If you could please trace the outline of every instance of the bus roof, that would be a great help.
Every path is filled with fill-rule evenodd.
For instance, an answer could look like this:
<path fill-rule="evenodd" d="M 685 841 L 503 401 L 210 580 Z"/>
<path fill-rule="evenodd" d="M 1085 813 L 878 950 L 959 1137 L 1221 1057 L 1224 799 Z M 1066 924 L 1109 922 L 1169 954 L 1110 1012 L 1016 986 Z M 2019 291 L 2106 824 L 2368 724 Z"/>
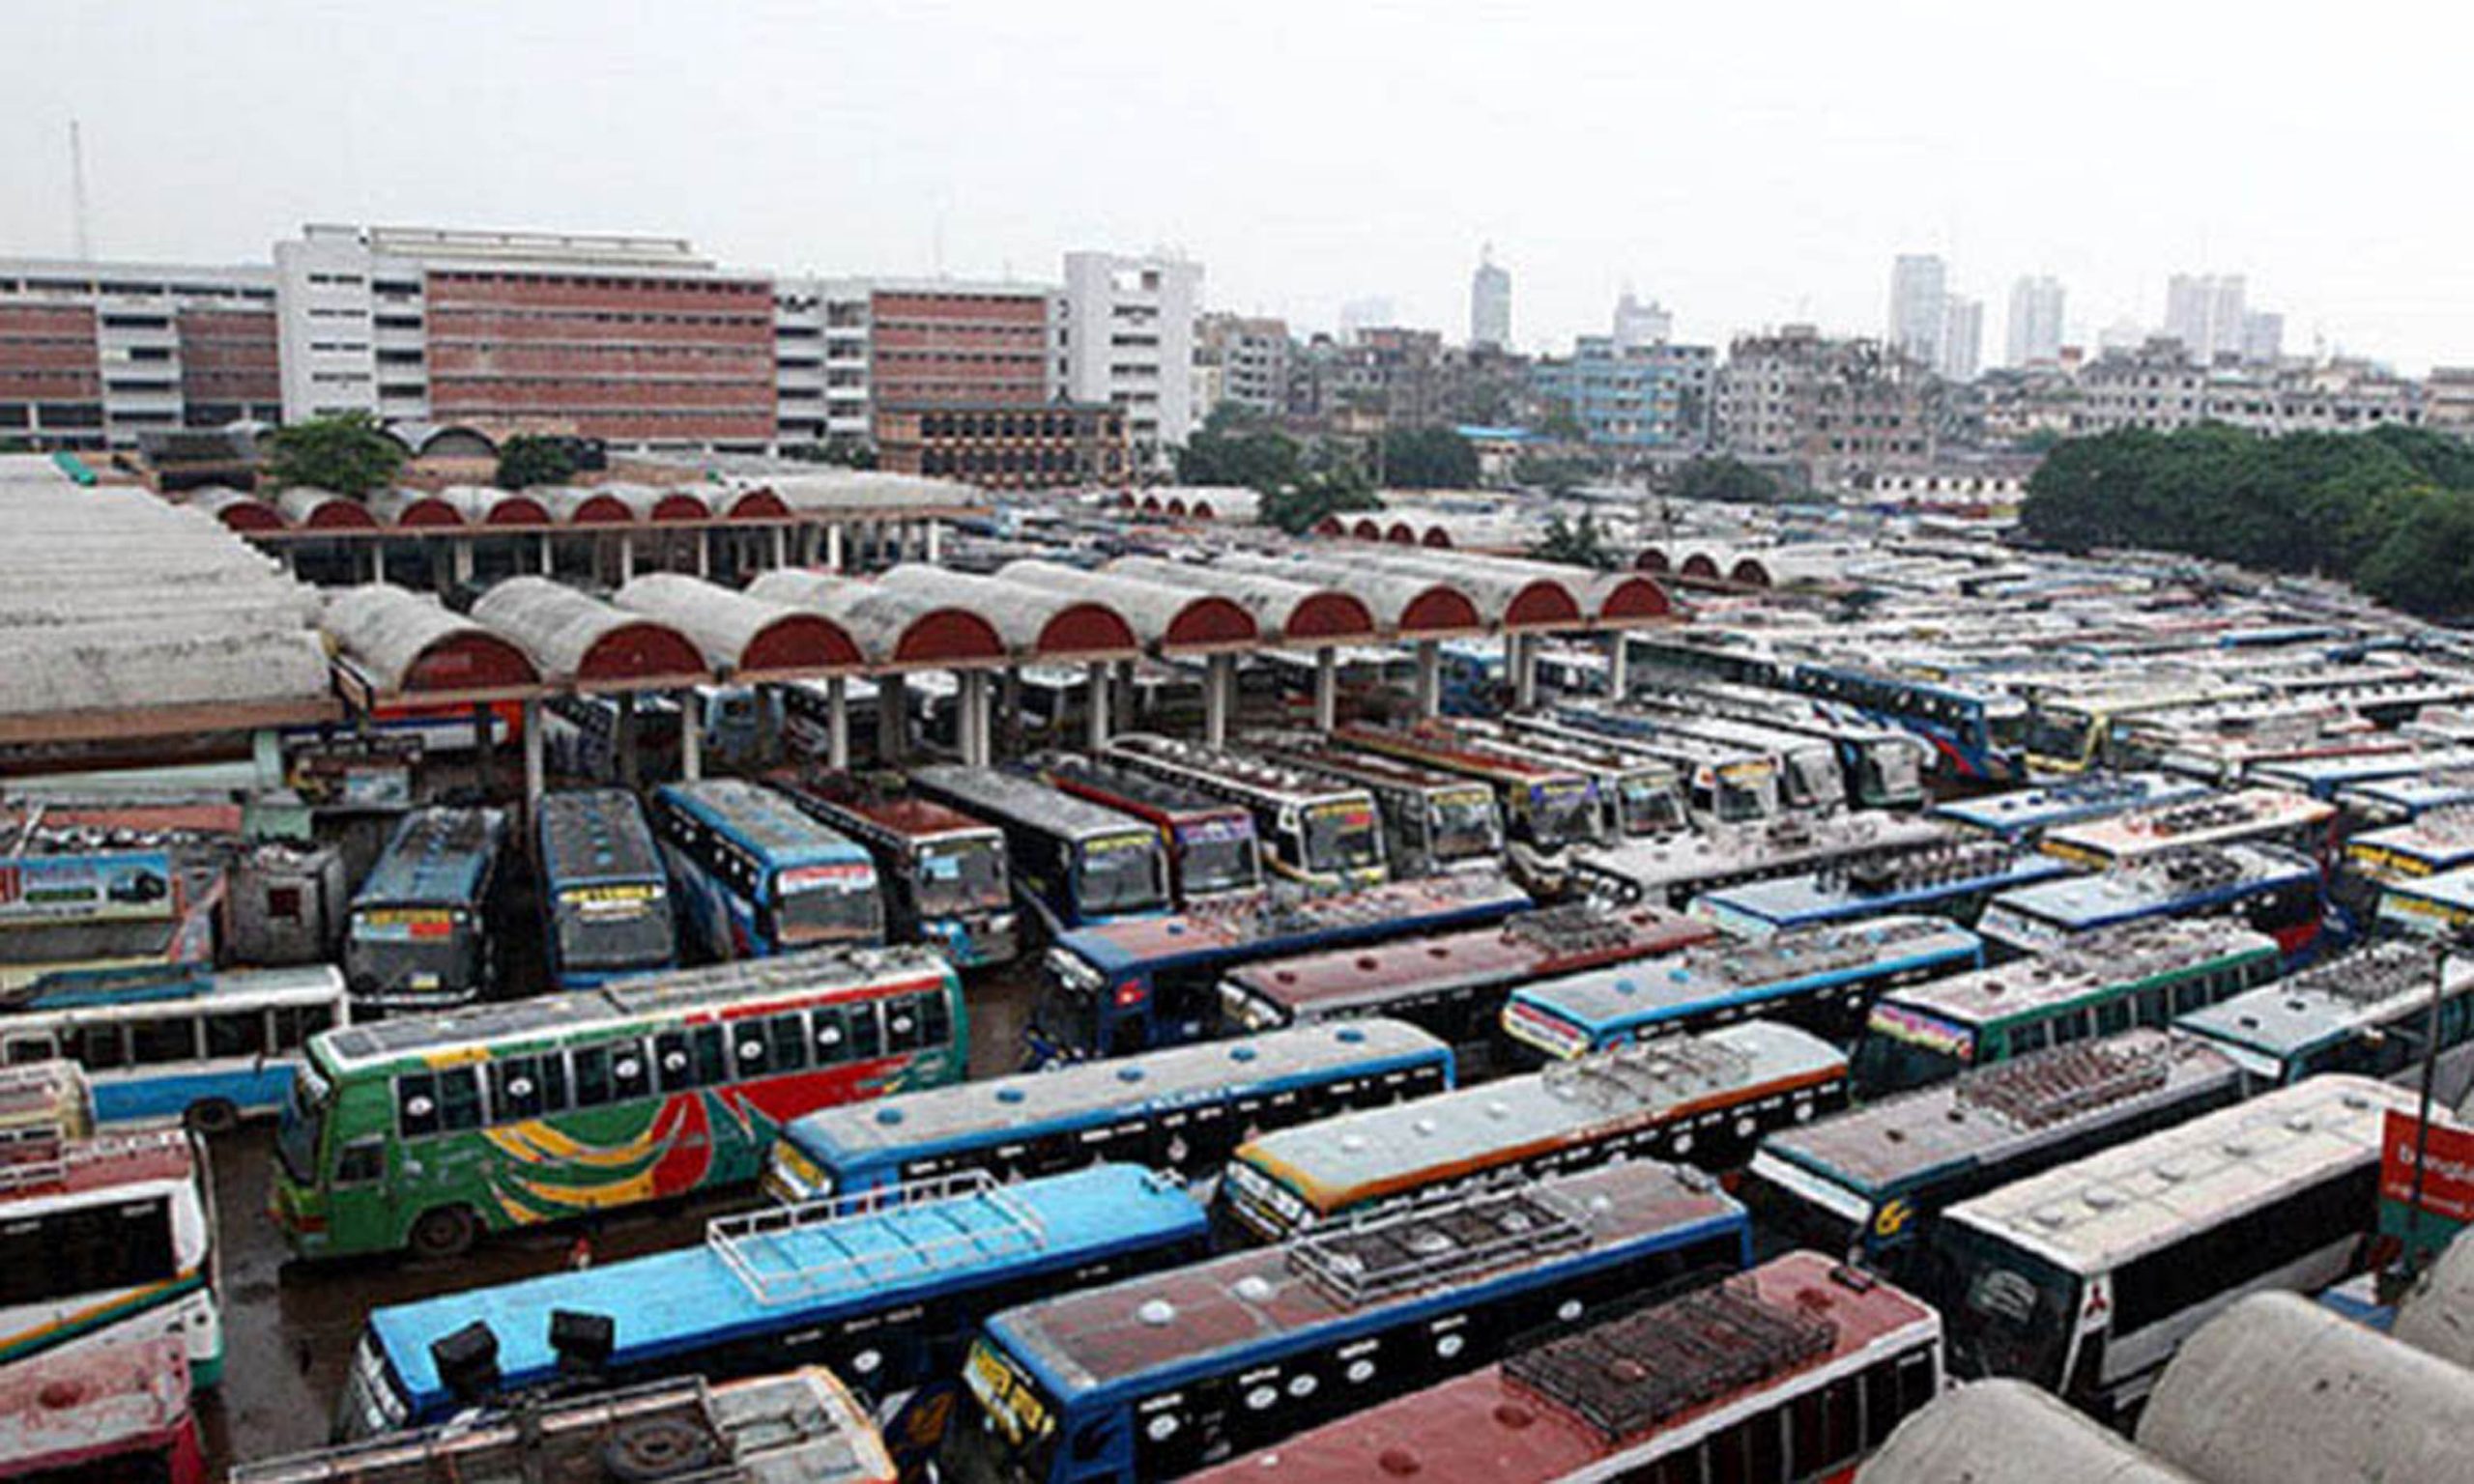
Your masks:
<path fill-rule="evenodd" d="M 819 1318 L 857 1304 L 885 1308 L 957 1285 L 959 1262 L 979 1287 L 1084 1265 L 1100 1255 L 1154 1242 L 1199 1239 L 1208 1229 L 1208 1213 L 1175 1183 L 1131 1165 L 1103 1165 L 1010 1186 L 974 1186 L 975 1194 L 830 1220 L 786 1225 L 768 1234 L 763 1267 L 802 1276 L 795 1298 L 769 1302 L 716 1241 L 376 1309 L 368 1326 L 408 1394 L 427 1398 L 444 1390 L 430 1349 L 435 1342 L 474 1322 L 485 1323 L 498 1340 L 500 1371 L 510 1388 L 554 1376 L 559 1359 L 549 1341 L 550 1318 L 559 1309 L 607 1315 L 616 1322 L 614 1366 L 621 1370 L 654 1356 Z M 966 1258 L 955 1252 L 957 1232 L 972 1235 Z"/>
<path fill-rule="evenodd" d="M 1341 1484 L 1413 1475 L 1424 1484 L 1535 1484 L 1588 1475 L 1590 1468 L 1664 1431 L 1679 1430 L 1799 1374 L 1856 1357 L 1896 1337 L 1923 1338 L 1940 1328 L 1933 1309 L 1889 1284 L 1854 1276 L 1827 1257 L 1789 1252 L 1742 1274 L 1522 1349 L 1497 1364 L 1361 1411 L 1194 1476 L 1198 1484 L 1237 1484 L 1250 1480 Z"/>
<path fill-rule="evenodd" d="M 2338 804 L 2360 810 L 2384 810 L 2413 817 L 2439 809 L 2474 800 L 2474 769 L 2460 768 L 2376 780 L 2349 785 L 2338 791 Z"/>
<path fill-rule="evenodd" d="M 2056 879 L 2004 892 L 1995 899 L 1995 903 L 2075 931 L 2135 920 L 2162 908 L 2189 912 L 2235 899 L 2267 884 L 2317 879 L 2317 867 L 2294 852 L 2245 842 L 2225 846 L 2185 847 L 2140 865 L 2092 875 Z"/>
<path fill-rule="evenodd" d="M 1646 892 L 1669 885 L 1757 870 L 1772 873 L 1790 871 L 1798 866 L 1870 852 L 1919 849 L 1957 839 L 1953 826 L 1910 814 L 1863 811 L 1815 819 L 1801 816 L 1763 823 L 1704 829 L 1610 847 L 1581 847 L 1576 857 L 1594 872 L 1634 884 Z"/>
<path fill-rule="evenodd" d="M 2301 792 L 2251 786 L 2217 796 L 2137 810 L 2103 818 L 2054 827 L 2044 834 L 2043 848 L 2055 854 L 2089 859 L 2131 859 L 2178 846 L 2299 829 L 2327 823 L 2337 813 L 2335 806 Z"/>
<path fill-rule="evenodd" d="M 1028 760 L 1055 786 L 1079 793 L 1078 785 L 1113 798 L 1101 800 L 1112 808 L 1134 807 L 1127 812 L 1188 816 L 1237 817 L 1251 821 L 1251 814 L 1242 807 L 1194 789 L 1114 762 L 1068 754 L 1053 754 Z"/>
<path fill-rule="evenodd" d="M 2141 808 L 2184 802 L 2205 796 L 2210 790 L 2198 781 L 2159 772 L 2139 772 L 2114 775 L 2091 775 L 2060 784 L 2009 790 L 1934 804 L 1929 813 L 1999 835 L 2012 836 L 2098 818 Z"/>
<path fill-rule="evenodd" d="M 1153 833 L 1147 822 L 1076 796 L 1026 776 L 1001 770 L 952 765 L 933 765 L 912 770 L 912 785 L 965 812 L 1002 823 L 1016 823 L 1079 840 L 1136 832 Z"/>
<path fill-rule="evenodd" d="M 1631 1160 L 1337 1226 L 1296 1241 L 1042 1300 L 993 1316 L 986 1329 L 1060 1399 L 1132 1385 L 1186 1369 L 1202 1356 L 1365 1321 L 1370 1313 L 1616 1249 L 1686 1239 L 1699 1230 L 1740 1225 L 1742 1209 L 1705 1176 L 1652 1161 Z M 1354 1291 L 1325 1279 L 1326 1272 L 1351 1270 L 1363 1287 Z M 1480 1267 L 1452 1259 L 1491 1253 Z"/>
<path fill-rule="evenodd" d="M 132 1013 L 176 1003 L 210 1006 L 215 1002 L 243 1000 L 271 1005 L 333 1002 L 344 997 L 347 988 L 340 969 L 331 964 L 214 972 L 201 965 L 156 965 L 72 978 L 9 1005 L 16 1012 L 98 1010 L 128 1006 Z"/>
<path fill-rule="evenodd" d="M 1845 1075 L 1845 1056 L 1826 1042 L 1787 1026 L 1755 1019 L 1701 1034 L 1634 1044 L 1550 1066 L 1541 1071 L 1348 1114 L 1270 1133 L 1243 1145 L 1236 1157 L 1278 1179 L 1320 1211 L 1331 1212 L 1424 1184 L 1433 1177 L 1453 1178 L 1556 1149 L 1584 1129 L 1650 1123 L 1735 1102 L 1763 1089 L 1782 1091 Z"/>
<path fill-rule="evenodd" d="M 2474 866 L 2461 866 L 2451 870 L 2405 881 L 2390 883 L 2385 890 L 2385 898 L 2392 899 L 2405 898 L 2425 899 L 2452 913 L 2474 913 Z"/>
<path fill-rule="evenodd" d="M 542 798 L 539 828 L 542 871 L 546 879 L 561 883 L 644 879 L 661 875 L 662 864 L 640 803 L 633 795 L 616 788 L 552 792 Z"/>
<path fill-rule="evenodd" d="M 2453 806 L 2424 813 L 2405 822 L 2351 835 L 2346 842 L 2346 855 L 2355 861 L 2375 865 L 2390 857 L 2403 858 L 2424 867 L 2424 874 L 2434 874 L 2474 862 L 2474 810 Z"/>
<path fill-rule="evenodd" d="M 1859 970 L 1881 971 L 1979 962 L 1982 943 L 1974 933 L 1943 919 L 1894 915 L 1866 921 L 1789 930 L 1753 944 L 1731 938 L 1706 943 L 1658 963 L 1596 970 L 1528 985 L 1514 992 L 1514 1003 L 1537 1006 L 1597 1037 L 1719 1000 L 1780 992 L 1810 984 L 1832 982 Z"/>
<path fill-rule="evenodd" d="M 1501 740 L 1475 734 L 1449 722 L 1429 721 L 1406 728 L 1354 724 L 1341 727 L 1334 735 L 1342 744 L 1492 780 L 1539 784 L 1562 777 L 1584 779 L 1571 765 L 1527 760 L 1488 745 Z"/>
<path fill-rule="evenodd" d="M 503 829 L 503 815 L 498 810 L 433 807 L 413 811 L 398 823 L 387 847 L 353 898 L 353 906 L 392 903 L 421 904 L 469 900 L 475 896 L 486 877 Z"/>
<path fill-rule="evenodd" d="M 1306 1027 L 933 1089 L 813 1112 L 791 1123 L 785 1136 L 802 1151 L 821 1160 L 845 1164 L 890 1153 L 910 1158 L 978 1137 L 1108 1117 L 1132 1117 L 1185 1105 L 1200 1095 L 1236 1096 L 1249 1089 L 1275 1087 L 1338 1070 L 1449 1059 L 1451 1049 L 1435 1037 L 1403 1022 L 1369 1017 L 1341 1025 Z"/>
<path fill-rule="evenodd" d="M 926 987 L 947 984 L 953 972 L 947 959 L 928 946 L 907 945 L 880 948 L 830 948 L 635 977 L 585 990 L 353 1025 L 320 1033 L 311 1043 L 341 1070 L 506 1041 L 562 1037 L 642 1022 L 651 1016 L 672 1013 L 706 1021 L 764 1013 L 781 1001 L 871 987 Z"/>
<path fill-rule="evenodd" d="M 190 1179 L 196 1170 L 196 1151 L 185 1130 L 163 1127 L 78 1136 L 67 1131 L 22 1130 L 0 1154 L 0 1218 L 10 1213 L 6 1202 L 106 1191 L 131 1185 Z"/>
<path fill-rule="evenodd" d="M 1976 1025 L 1991 1024 L 2156 977 L 2194 972 L 2222 959 L 2266 957 L 2278 953 L 2276 941 L 2234 921 L 2201 918 L 2164 918 L 2137 921 L 2096 929 L 2080 939 L 2013 962 L 1904 986 L 1884 996 L 1884 1000 L 1926 1011 L 1942 1018 Z"/>
<path fill-rule="evenodd" d="M 2072 874 L 2073 867 L 2057 857 L 1993 841 L 1966 845 L 1735 885 L 1702 895 L 1693 910 L 1724 921 L 1732 917 L 1786 924 L 1856 917 L 1923 908 L 1956 898 L 1970 898 Z"/>
<path fill-rule="evenodd" d="M 2137 1117 L 2151 1107 L 2177 1100 L 2197 1087 L 2236 1082 L 2240 1072 L 2231 1059 L 2210 1046 L 2144 1027 L 1986 1065 L 1951 1079 L 1766 1135 L 1761 1152 L 1821 1174 L 1867 1196 L 1880 1197 L 1930 1173 L 1998 1162 L 2013 1151 L 2069 1137 L 2077 1131 Z"/>
<path fill-rule="evenodd" d="M 2101 1272 L 2171 1243 L 2196 1223 L 2213 1223 L 2254 1207 L 2284 1188 L 2378 1159 L 2385 1113 L 2412 1109 L 2410 1092 L 2355 1075 L 2322 1074 L 2012 1184 L 1947 1209 L 1942 1219 L 1997 1234 L 2074 1273 Z"/>
<path fill-rule="evenodd" d="M 2219 1042 L 2282 1057 L 2305 1051 L 2365 1027 L 2426 1009 L 2432 1001 L 2433 975 L 2441 975 L 2445 993 L 2460 995 L 2474 979 L 2474 963 L 2452 956 L 2439 959 L 2429 943 L 2414 940 L 2381 942 L 2229 999 L 2178 1015 L 2174 1026 Z M 2422 1024 L 2417 1013 L 2412 1029 L 2419 1035 Z"/>
<path fill-rule="evenodd" d="M 1332 746 L 1319 735 L 1309 738 L 1279 736 L 1267 740 L 1273 755 L 1282 761 L 1307 771 L 1329 776 L 1362 787 L 1452 790 L 1483 787 L 1468 778 L 1386 756 Z"/>
<path fill-rule="evenodd" d="M 814 861 L 868 860 L 864 847 L 811 816 L 779 792 L 743 780 L 720 779 L 663 785 L 659 794 L 699 818 L 709 827 L 730 833 L 778 865 L 791 865 Z"/>
<path fill-rule="evenodd" d="M 12 1362 L 0 1376 L 0 1464 L 12 1478 L 146 1476 L 147 1471 L 126 1458 L 127 1470 L 113 1469 L 110 1454 L 141 1446 L 164 1444 L 191 1411 L 190 1378 L 186 1344 L 179 1335 L 154 1332 L 60 1348 Z"/>
<path fill-rule="evenodd" d="M 913 841 L 964 835 L 995 835 L 995 827 L 940 803 L 911 794 L 869 795 L 848 799 L 835 799 L 803 792 L 793 799 L 801 808 L 822 814 L 839 825 Z"/>
<path fill-rule="evenodd" d="M 1374 935 L 1396 935 L 1401 920 L 1414 919 L 1436 930 L 1498 919 L 1530 906 L 1532 899 L 1494 870 L 1484 870 L 1389 882 L 1352 892 L 1290 899 L 1252 899 L 1163 917 L 1122 920 L 1058 934 L 1054 948 L 1075 954 L 1108 974 L 1136 965 L 1221 955 L 1286 939 L 1345 941 Z"/>
<path fill-rule="evenodd" d="M 2390 778 L 2474 766 L 2474 748 L 2451 747 L 2415 749 L 2263 760 L 2250 764 L 2248 775 L 2260 783 L 2316 793 L 2330 793 L 2345 785 Z"/>

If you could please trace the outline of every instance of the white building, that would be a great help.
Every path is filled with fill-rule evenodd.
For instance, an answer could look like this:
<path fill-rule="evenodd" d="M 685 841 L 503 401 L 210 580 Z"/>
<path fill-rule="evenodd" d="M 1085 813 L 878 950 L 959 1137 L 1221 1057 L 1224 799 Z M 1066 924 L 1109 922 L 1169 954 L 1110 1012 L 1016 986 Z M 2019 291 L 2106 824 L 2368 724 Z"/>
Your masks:
<path fill-rule="evenodd" d="M 1615 348 L 1620 352 L 1627 352 L 1671 341 L 1673 334 L 1673 318 L 1670 311 L 1654 300 L 1643 303 L 1628 289 L 1620 298 L 1614 309 L 1612 327 Z"/>
<path fill-rule="evenodd" d="M 1921 365 L 1938 366 L 1942 350 L 1943 325 L 1947 298 L 1946 266 L 1938 255 L 1901 254 L 1895 260 L 1891 291 L 1888 338 L 1891 345 Z"/>
<path fill-rule="evenodd" d="M 2267 311 L 2248 311 L 2243 317 L 2240 351 L 2243 361 L 2259 364 L 2273 364 L 2282 357 L 2285 317 L 2280 313 Z"/>
<path fill-rule="evenodd" d="M 774 282 L 778 439 L 786 445 L 846 440 L 872 440 L 871 365 L 872 282 L 864 278 L 781 278 Z"/>
<path fill-rule="evenodd" d="M 44 447 L 132 447 L 144 432 L 277 419 L 280 412 L 272 273 L 264 267 L 0 259 L 0 440 L 26 438 Z"/>
<path fill-rule="evenodd" d="M 1510 348 L 1511 331 L 1511 279 L 1509 271 L 1492 262 L 1490 246 L 1473 275 L 1471 287 L 1469 345 L 1505 349 Z"/>
<path fill-rule="evenodd" d="M 2242 351 L 2245 318 L 2245 281 L 2241 274 L 2173 274 L 2169 280 L 2164 333 L 2179 342 L 2194 359 L 2202 365 L 2212 363 L 2219 354 L 2238 354 Z"/>
<path fill-rule="evenodd" d="M 2051 276 L 2018 278 L 2010 294 L 2007 328 L 2007 364 L 2016 367 L 2057 361 L 2064 333 L 2065 292 L 2058 280 Z"/>
<path fill-rule="evenodd" d="M 1200 264 L 1162 255 L 1136 257 L 1102 252 L 1076 252 L 1065 255 L 1065 328 L 1066 393 L 1074 402 L 1112 404 L 1124 409 L 1136 464 L 1158 467 L 1167 450 L 1183 445 L 1197 421 L 1194 393 L 1194 334 L 1203 271 Z"/>
<path fill-rule="evenodd" d="M 1945 300 L 1942 318 L 1942 335 L 1936 369 L 1946 380 L 1963 383 L 1973 381 L 1980 370 L 1983 308 L 1981 300 L 1950 295 Z"/>

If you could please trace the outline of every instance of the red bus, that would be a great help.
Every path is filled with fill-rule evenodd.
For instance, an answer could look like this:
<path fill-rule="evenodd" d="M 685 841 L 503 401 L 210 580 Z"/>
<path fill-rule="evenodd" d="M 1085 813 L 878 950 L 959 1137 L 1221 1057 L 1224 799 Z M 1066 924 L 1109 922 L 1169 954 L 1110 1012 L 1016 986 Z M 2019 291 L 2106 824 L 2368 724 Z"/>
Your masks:
<path fill-rule="evenodd" d="M 176 1335 L 157 1333 L 52 1351 L 0 1370 L 0 1480 L 39 1481 L 43 1484 L 205 1484 L 207 1476 L 192 1406 L 186 1347 Z"/>

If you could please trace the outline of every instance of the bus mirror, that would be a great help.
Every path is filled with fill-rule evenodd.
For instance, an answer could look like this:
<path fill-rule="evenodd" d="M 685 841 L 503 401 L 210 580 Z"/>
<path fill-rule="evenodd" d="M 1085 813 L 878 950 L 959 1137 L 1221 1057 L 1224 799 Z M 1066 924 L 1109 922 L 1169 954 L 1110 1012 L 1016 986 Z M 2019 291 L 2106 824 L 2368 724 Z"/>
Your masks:
<path fill-rule="evenodd" d="M 549 1343 L 557 1358 L 560 1374 L 575 1378 L 596 1376 L 605 1368 L 615 1347 L 615 1321 L 611 1316 L 554 1308 L 549 1318 Z"/>
<path fill-rule="evenodd" d="M 487 1323 L 476 1321 L 433 1342 L 430 1348 L 431 1360 L 442 1383 L 461 1405 L 477 1405 L 497 1390 L 501 1378 L 498 1362 L 498 1343 Z"/>

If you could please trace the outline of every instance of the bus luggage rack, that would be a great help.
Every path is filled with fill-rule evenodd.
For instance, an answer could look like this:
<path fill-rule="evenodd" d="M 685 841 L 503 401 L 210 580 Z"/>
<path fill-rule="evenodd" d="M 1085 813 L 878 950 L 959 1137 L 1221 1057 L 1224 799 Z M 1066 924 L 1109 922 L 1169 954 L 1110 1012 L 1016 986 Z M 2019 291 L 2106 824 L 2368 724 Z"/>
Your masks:
<path fill-rule="evenodd" d="M 2374 1005 L 2412 992 L 2428 992 L 2434 975 L 2440 972 L 2440 955 L 2433 946 L 2419 942 L 2391 942 L 2373 945 L 2297 974 L 2278 985 L 2287 994 L 2316 992 L 2353 1006 Z"/>
<path fill-rule="evenodd" d="M 2143 864 L 2120 873 L 2124 884 L 2135 893 L 2162 894 L 2210 890 L 2234 884 L 2244 878 L 2245 870 L 2241 861 L 2209 846 L 2188 846 L 2158 854 Z"/>
<path fill-rule="evenodd" d="M 1961 1076 L 1954 1092 L 1958 1103 L 1995 1114 L 2023 1128 L 2039 1128 L 2163 1088 L 2171 1076 L 2174 1043 L 2158 1037 L 2153 1042 L 2131 1048 L 2101 1042 L 2085 1042 L 2052 1051 L 1995 1064 Z"/>
<path fill-rule="evenodd" d="M 1754 1058 L 1747 1050 L 1692 1037 L 1674 1037 L 1627 1045 L 1568 1061 L 1552 1063 L 1539 1072 L 1546 1089 L 1557 1097 L 1583 1098 L 1604 1110 L 1619 1113 L 1662 1106 L 1713 1089 L 1745 1085 L 1754 1071 Z"/>
<path fill-rule="evenodd" d="M 0 1127 L 0 1194 L 58 1184 L 66 1178 L 67 1168 L 65 1132 L 57 1123 Z"/>
<path fill-rule="evenodd" d="M 1494 1188 L 1399 1211 L 1370 1215 L 1301 1239 L 1286 1247 L 1288 1264 L 1337 1302 L 1351 1308 L 1404 1292 L 1482 1274 L 1536 1257 L 1581 1249 L 1591 1242 L 1589 1216 L 1581 1207 L 1563 1197 L 1526 1184 Z"/>
<path fill-rule="evenodd" d="M 1618 951 L 1632 943 L 1635 935 L 1626 924 L 1587 903 L 1575 903 L 1520 914 L 1511 919 L 1504 931 L 1508 940 L 1516 945 L 1561 955 L 1583 956 Z"/>
<path fill-rule="evenodd" d="M 2169 837 L 2246 823 L 2263 816 L 2263 809 L 2255 799 L 2226 798 L 2199 802 L 2163 810 L 2142 820 L 2135 817 L 2126 823 L 2128 827 L 2152 836 Z"/>
<path fill-rule="evenodd" d="M 1507 1379 L 1584 1421 L 1610 1442 L 1633 1438 L 1688 1411 L 1727 1397 L 1828 1355 L 1836 1342 L 1836 1325 L 1817 1315 L 1765 1302 L 1748 1283 L 1730 1280 L 1511 1356 L 1501 1363 Z"/>
<path fill-rule="evenodd" d="M 1896 855 L 1877 853 L 1849 864 L 1842 872 L 1825 869 L 1819 875 L 1825 887 L 1840 884 L 1856 893 L 1875 896 L 1999 876 L 2011 870 L 2020 854 L 2012 845 L 1999 841 L 1939 844 Z"/>
<path fill-rule="evenodd" d="M 1895 952 L 1901 945 L 1949 931 L 1949 925 L 1938 921 L 1914 920 L 1879 925 L 1787 931 L 1722 955 L 1713 955 L 1717 974 L 1731 985 L 1749 985 L 1773 984 L 1869 964 Z"/>
<path fill-rule="evenodd" d="M 929 1180 L 717 1218 L 707 1224 L 706 1244 L 762 1304 L 780 1304 L 855 1280 L 878 1281 L 1041 1249 L 1048 1243 L 1044 1221 L 984 1170 L 972 1170 Z M 882 1216 L 911 1216 L 912 1222 L 885 1222 L 870 1230 L 865 1245 L 846 1241 L 846 1223 Z"/>

